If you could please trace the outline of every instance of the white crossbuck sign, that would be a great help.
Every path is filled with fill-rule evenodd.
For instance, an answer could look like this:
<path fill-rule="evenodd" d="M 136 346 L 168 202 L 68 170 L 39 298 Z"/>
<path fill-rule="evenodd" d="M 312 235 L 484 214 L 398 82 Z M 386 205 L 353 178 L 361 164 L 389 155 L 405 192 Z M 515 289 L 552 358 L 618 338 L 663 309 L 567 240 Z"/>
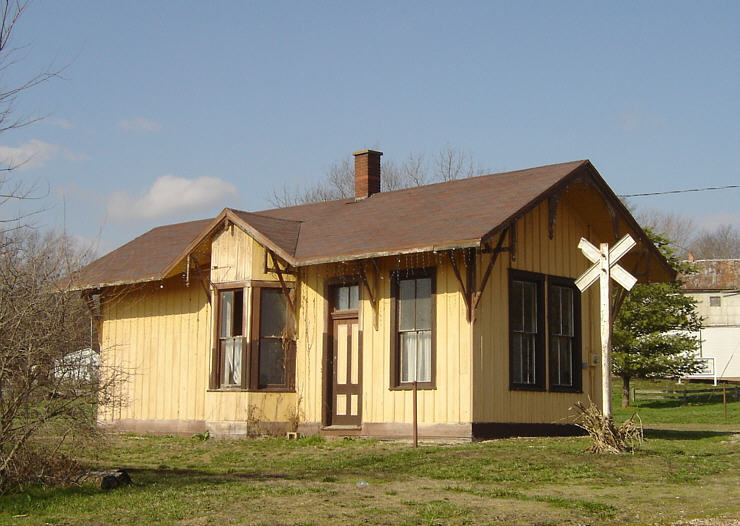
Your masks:
<path fill-rule="evenodd" d="M 638 280 L 616 263 L 637 243 L 628 233 L 608 251 L 608 264 L 610 268 L 610 274 L 613 279 L 629 292 Z M 600 250 L 583 237 L 577 246 L 583 253 L 586 258 L 595 263 L 576 280 L 575 285 L 583 292 L 597 280 L 599 279 L 602 268 L 602 254 Z"/>
<path fill-rule="evenodd" d="M 610 250 L 608 244 L 602 242 L 599 249 L 584 238 L 581 238 L 578 247 L 593 264 L 574 283 L 582 293 L 599 279 L 600 285 L 600 316 L 602 359 L 602 414 L 610 420 L 612 416 L 611 405 L 611 332 L 610 297 L 610 282 L 612 278 L 629 292 L 638 280 L 616 263 L 637 243 L 628 233 L 614 245 Z"/>

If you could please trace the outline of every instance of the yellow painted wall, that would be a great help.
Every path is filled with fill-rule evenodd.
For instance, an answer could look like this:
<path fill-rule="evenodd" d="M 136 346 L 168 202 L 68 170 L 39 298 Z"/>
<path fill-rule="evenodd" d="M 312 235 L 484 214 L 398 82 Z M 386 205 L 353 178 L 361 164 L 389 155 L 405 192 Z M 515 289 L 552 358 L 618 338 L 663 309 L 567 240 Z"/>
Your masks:
<path fill-rule="evenodd" d="M 421 424 L 470 422 L 472 417 L 470 397 L 471 366 L 470 353 L 470 331 L 466 321 L 464 305 L 455 276 L 447 259 L 440 254 L 418 254 L 377 260 L 380 278 L 375 286 L 375 273 L 370 265 L 365 265 L 370 285 L 378 290 L 379 304 L 377 330 L 374 326 L 374 315 L 367 293 L 361 285 L 360 327 L 363 342 L 362 375 L 363 394 L 362 423 L 407 423 L 412 421 L 412 391 L 390 390 L 391 337 L 390 302 L 390 271 L 398 269 L 435 266 L 437 270 L 436 281 L 436 390 L 419 390 L 418 417 Z M 297 344 L 297 388 L 306 422 L 322 422 L 322 353 L 332 351 L 324 348 L 328 304 L 323 296 L 327 279 L 337 276 L 355 274 L 357 269 L 352 265 L 322 265 L 301 270 L 299 338 Z"/>
<path fill-rule="evenodd" d="M 517 222 L 518 241 L 516 261 L 502 253 L 481 300 L 474 328 L 466 321 L 464 300 L 446 254 L 418 254 L 378 259 L 378 276 L 371 265 L 366 265 L 368 278 L 379 300 L 377 323 L 366 292 L 361 285 L 360 322 L 363 346 L 362 382 L 363 386 L 362 423 L 409 423 L 412 418 L 412 392 L 390 390 L 390 271 L 436 266 L 436 389 L 419 391 L 419 420 L 420 424 L 484 422 L 564 422 L 572 403 L 589 395 L 599 402 L 599 366 L 583 370 L 583 395 L 508 390 L 508 267 L 576 278 L 588 263 L 575 248 L 581 236 L 588 237 L 588 225 L 571 209 L 566 192 L 559 206 L 554 239 L 550 241 L 547 230 L 548 212 L 546 202 Z M 124 393 L 129 403 L 100 409 L 102 421 L 126 420 L 201 420 L 209 422 L 245 422 L 251 418 L 286 422 L 296 410 L 302 422 L 319 423 L 322 419 L 323 351 L 327 328 L 328 302 L 324 296 L 327 279 L 358 273 L 355 264 L 332 264 L 300 269 L 296 293 L 298 313 L 297 338 L 296 393 L 261 393 L 208 391 L 212 338 L 212 310 L 200 282 L 186 287 L 181 276 L 157 283 L 110 291 L 104 296 L 102 332 L 103 361 L 127 367 L 132 373 Z M 214 283 L 241 283 L 248 286 L 250 280 L 278 280 L 276 275 L 264 272 L 264 248 L 236 226 L 215 234 L 211 252 L 211 277 Z M 598 321 L 592 315 L 598 308 L 595 289 L 582 297 L 583 362 L 599 349 Z M 491 254 L 478 255 L 476 270 L 479 283 Z"/>
<path fill-rule="evenodd" d="M 583 394 L 509 390 L 508 268 L 517 269 L 564 277 L 577 278 L 590 264 L 576 247 L 581 237 L 589 238 L 589 225 L 574 211 L 566 191 L 558 207 L 553 240 L 548 236 L 548 205 L 546 201 L 516 222 L 517 236 L 516 259 L 506 252 L 500 254 L 483 295 L 478 309 L 473 338 L 474 381 L 473 406 L 474 422 L 568 423 L 569 409 L 576 400 L 586 400 L 589 395 L 595 403 L 600 404 L 600 365 L 591 365 L 581 370 Z M 589 289 L 581 298 L 582 324 L 582 361 L 590 363 L 591 354 L 600 354 L 600 339 L 598 313 L 598 283 Z M 477 278 L 479 283 L 490 260 L 490 254 L 478 255 Z"/>
<path fill-rule="evenodd" d="M 252 279 L 259 280 L 278 281 L 278 275 L 271 272 L 265 273 L 265 248 L 237 226 L 232 224 L 219 232 L 215 235 L 212 243 L 211 262 L 211 282 L 216 283 L 240 282 Z M 289 274 L 282 275 L 286 281 L 294 281 L 295 277 Z M 274 263 L 268 255 L 268 265 L 274 268 Z"/>
<path fill-rule="evenodd" d="M 210 365 L 211 312 L 205 292 L 198 282 L 186 288 L 181 278 L 174 278 L 166 281 L 110 290 L 103 296 L 101 338 L 103 373 L 108 364 L 126 372 L 128 380 L 122 386 L 122 400 L 112 406 L 100 408 L 99 419 L 106 422 L 122 419 L 155 420 L 197 420 L 203 418 Z"/>

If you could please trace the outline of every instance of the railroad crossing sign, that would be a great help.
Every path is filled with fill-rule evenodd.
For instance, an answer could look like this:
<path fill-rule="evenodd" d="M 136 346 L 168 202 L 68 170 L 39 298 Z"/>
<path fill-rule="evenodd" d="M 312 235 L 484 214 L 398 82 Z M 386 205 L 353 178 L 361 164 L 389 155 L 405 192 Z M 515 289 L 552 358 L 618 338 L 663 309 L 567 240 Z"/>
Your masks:
<path fill-rule="evenodd" d="M 636 243 L 628 233 L 610 249 L 607 243 L 601 243 L 599 249 L 584 238 L 580 239 L 578 247 L 593 264 L 574 282 L 582 293 L 599 279 L 600 286 L 600 313 L 602 364 L 602 413 L 607 418 L 612 419 L 611 400 L 611 334 L 610 291 L 611 279 L 613 279 L 629 292 L 638 280 L 617 263 Z"/>

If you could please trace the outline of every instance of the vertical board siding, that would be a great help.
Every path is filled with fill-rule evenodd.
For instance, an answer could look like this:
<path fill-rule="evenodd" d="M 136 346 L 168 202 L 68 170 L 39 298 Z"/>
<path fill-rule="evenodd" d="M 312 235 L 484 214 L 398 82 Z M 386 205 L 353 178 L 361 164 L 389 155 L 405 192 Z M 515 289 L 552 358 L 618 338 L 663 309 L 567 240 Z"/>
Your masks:
<path fill-rule="evenodd" d="M 104 297 L 102 333 L 102 364 L 113 365 L 123 370 L 128 380 L 120 386 L 122 402 L 111 407 L 101 408 L 100 419 L 107 422 L 121 419 L 154 420 L 202 419 L 203 398 L 205 394 L 205 383 L 199 378 L 208 378 L 210 347 L 210 306 L 203 290 L 196 282 L 185 288 L 181 279 L 175 278 L 158 283 L 136 286 L 128 290 L 117 289 Z"/>
<path fill-rule="evenodd" d="M 366 423 L 409 423 L 412 419 L 412 393 L 408 390 L 392 390 L 390 385 L 391 333 L 390 274 L 392 270 L 436 266 L 436 389 L 420 390 L 418 412 L 419 422 L 424 424 L 469 422 L 472 414 L 469 383 L 470 373 L 470 334 L 457 281 L 449 263 L 442 255 L 420 254 L 410 258 L 386 258 L 378 260 L 379 273 L 377 285 L 375 271 L 368 271 L 368 280 L 379 298 L 377 330 L 374 326 L 374 313 L 366 292 L 361 284 L 360 327 L 362 334 L 362 420 Z M 306 422 L 321 422 L 323 409 L 323 353 L 332 351 L 324 348 L 324 335 L 327 329 L 328 300 L 324 297 L 327 279 L 354 274 L 354 266 L 337 264 L 306 268 L 301 271 L 300 298 L 300 326 L 297 347 L 297 393 L 302 402 L 302 415 Z"/>
<path fill-rule="evenodd" d="M 483 422 L 562 422 L 573 402 L 589 395 L 597 403 L 600 395 L 598 366 L 583 370 L 583 394 L 510 391 L 508 357 L 508 267 L 576 278 L 587 266 L 575 248 L 581 235 L 587 237 L 588 225 L 572 211 L 566 192 L 559 204 L 554 240 L 548 238 L 548 210 L 546 201 L 517 221 L 518 244 L 515 261 L 506 253 L 501 253 L 482 298 L 473 329 L 466 319 L 465 305 L 454 273 L 445 253 L 378 258 L 379 275 L 367 264 L 368 280 L 378 299 L 377 328 L 373 309 L 362 284 L 359 317 L 362 346 L 362 422 L 367 423 L 410 423 L 412 418 L 412 392 L 391 389 L 391 325 L 390 272 L 396 270 L 436 266 L 435 316 L 436 362 L 436 389 L 420 390 L 418 414 L 421 424 Z M 325 296 L 328 279 L 357 274 L 355 265 L 329 264 L 300 269 L 296 296 L 297 314 L 296 393 L 261 393 L 208 391 L 212 338 L 212 311 L 202 287 L 195 281 L 187 288 L 179 277 L 152 284 L 117 291 L 103 306 L 104 318 L 102 326 L 103 362 L 128 368 L 132 378 L 125 386 L 127 404 L 101 408 L 101 419 L 240 421 L 286 421 L 297 412 L 300 422 L 321 423 L 324 412 L 323 382 L 332 372 L 323 370 L 327 330 L 328 301 Z M 214 283 L 245 282 L 252 280 L 278 281 L 275 273 L 265 273 L 264 248 L 236 226 L 218 232 L 212 241 L 211 278 Z M 592 316 L 595 307 L 593 290 L 582 296 L 582 360 L 590 363 L 590 355 L 599 348 L 598 320 Z M 478 284 L 487 265 L 490 254 L 479 255 L 476 266 Z"/>
<path fill-rule="evenodd" d="M 509 377 L 508 268 L 517 269 L 564 277 L 576 278 L 588 267 L 588 261 L 580 253 L 577 247 L 580 237 L 588 237 L 589 226 L 574 210 L 569 201 L 567 190 L 558 205 L 553 240 L 548 235 L 549 210 L 547 200 L 516 221 L 517 237 L 516 260 L 508 252 L 500 253 L 480 303 L 474 328 L 473 421 L 478 422 L 569 423 L 569 409 L 575 401 L 590 399 L 600 404 L 600 366 L 590 366 L 581 370 L 583 393 L 569 393 L 509 390 Z M 581 328 L 582 334 L 581 362 L 590 363 L 590 356 L 599 350 L 598 310 L 594 311 L 598 290 L 591 288 L 581 296 L 582 314 Z M 479 284 L 490 260 L 490 254 L 478 255 L 477 280 Z"/>

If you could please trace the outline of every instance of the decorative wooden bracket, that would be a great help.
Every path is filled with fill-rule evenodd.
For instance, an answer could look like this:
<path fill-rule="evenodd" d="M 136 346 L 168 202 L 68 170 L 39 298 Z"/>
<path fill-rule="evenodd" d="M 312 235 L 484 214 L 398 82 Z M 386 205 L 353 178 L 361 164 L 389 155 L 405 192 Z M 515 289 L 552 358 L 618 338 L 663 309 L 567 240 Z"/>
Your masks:
<path fill-rule="evenodd" d="M 463 296 L 466 309 L 466 318 L 468 322 L 472 322 L 472 303 L 471 299 L 472 283 L 474 272 L 474 267 L 475 255 L 473 251 L 471 255 L 471 249 L 468 249 L 464 252 L 471 258 L 470 263 L 466 263 L 466 276 L 467 286 L 463 281 L 457 262 L 456 257 L 453 250 L 447 253 L 456 278 Z"/>
<path fill-rule="evenodd" d="M 188 268 L 186 272 L 186 279 L 189 279 L 190 274 L 189 269 L 191 260 L 194 267 L 200 278 L 199 280 L 204 291 L 209 304 L 211 304 L 211 292 L 212 284 L 209 275 L 203 272 L 201 267 L 196 257 L 188 254 L 188 262 L 187 264 Z"/>
<path fill-rule="evenodd" d="M 290 292 L 290 290 L 287 286 L 283 276 L 284 269 L 281 269 L 277 256 L 270 250 L 268 248 L 268 251 L 273 262 L 275 271 L 278 276 L 278 279 L 280 283 L 283 294 L 285 297 L 288 304 L 290 310 L 294 318 L 297 319 L 297 314 L 294 300 Z M 286 266 L 287 269 L 287 263 Z"/>
<path fill-rule="evenodd" d="M 506 250 L 506 248 L 502 246 L 504 240 L 507 235 L 508 231 L 503 231 L 500 235 L 497 243 L 492 253 L 491 259 L 485 271 L 479 287 L 473 294 L 473 316 L 475 316 L 479 303 L 486 286 L 496 262 L 499 254 L 500 253 Z"/>
<path fill-rule="evenodd" d="M 373 321 L 374 329 L 378 330 L 378 297 L 376 293 L 377 292 L 378 276 L 377 263 L 373 260 L 372 260 L 376 269 L 375 280 L 376 291 L 374 292 L 370 286 L 368 281 L 366 272 L 362 261 L 357 261 L 356 265 L 365 290 L 367 293 L 370 300 L 373 313 Z"/>

